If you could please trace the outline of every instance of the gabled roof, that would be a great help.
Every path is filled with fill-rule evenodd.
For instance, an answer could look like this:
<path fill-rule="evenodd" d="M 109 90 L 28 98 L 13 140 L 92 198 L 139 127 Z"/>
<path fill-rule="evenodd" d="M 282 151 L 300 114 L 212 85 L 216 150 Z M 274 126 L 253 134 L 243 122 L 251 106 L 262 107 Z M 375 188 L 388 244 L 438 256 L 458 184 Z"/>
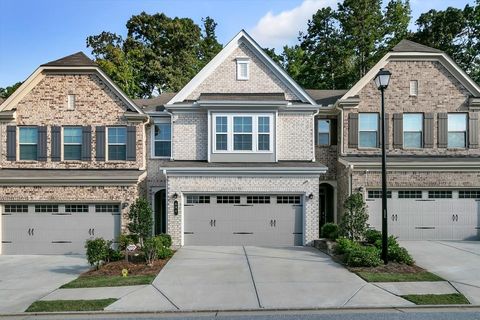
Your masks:
<path fill-rule="evenodd" d="M 315 105 L 315 101 L 288 75 L 288 73 L 274 62 L 245 30 L 241 30 L 204 68 L 184 87 L 179 91 L 177 95 L 170 100 L 167 105 L 185 101 L 188 96 L 238 47 L 243 43 L 249 47 L 252 51 L 272 72 L 282 82 L 303 102 Z"/>
<path fill-rule="evenodd" d="M 324 106 L 332 105 L 336 103 L 336 101 L 342 97 L 348 90 L 344 89 L 340 90 L 331 90 L 309 89 L 305 89 L 306 92 L 315 100 L 317 104 Z"/>
<path fill-rule="evenodd" d="M 391 51 L 396 52 L 420 52 L 439 53 L 443 53 L 443 51 L 438 49 L 433 48 L 428 46 L 417 43 L 409 40 L 403 39 L 396 46 L 391 49 Z"/>
<path fill-rule="evenodd" d="M 98 66 L 96 63 L 89 58 L 82 52 L 81 51 L 67 56 L 41 65 L 42 66 Z"/>
<path fill-rule="evenodd" d="M 146 112 L 164 111 L 164 105 L 174 97 L 177 93 L 175 92 L 165 92 L 156 97 L 152 98 L 142 99 L 134 99 L 135 104 L 141 108 Z"/>

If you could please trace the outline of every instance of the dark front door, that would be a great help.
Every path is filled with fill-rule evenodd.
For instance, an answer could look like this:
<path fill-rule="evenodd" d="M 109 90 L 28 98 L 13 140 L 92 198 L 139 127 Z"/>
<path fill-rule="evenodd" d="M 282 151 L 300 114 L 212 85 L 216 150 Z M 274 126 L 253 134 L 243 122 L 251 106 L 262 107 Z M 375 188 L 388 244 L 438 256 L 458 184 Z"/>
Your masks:
<path fill-rule="evenodd" d="M 167 233 L 167 225 L 166 202 L 166 196 L 165 189 L 163 189 L 155 193 L 155 208 L 154 212 L 155 218 L 155 233 L 156 235 L 164 233 Z"/>

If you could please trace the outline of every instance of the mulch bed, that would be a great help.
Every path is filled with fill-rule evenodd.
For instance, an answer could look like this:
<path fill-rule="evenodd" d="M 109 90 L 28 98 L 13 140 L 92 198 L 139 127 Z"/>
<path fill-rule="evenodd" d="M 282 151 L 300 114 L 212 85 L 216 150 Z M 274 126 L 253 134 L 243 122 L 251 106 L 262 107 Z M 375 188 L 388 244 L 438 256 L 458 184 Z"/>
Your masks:
<path fill-rule="evenodd" d="M 117 261 L 108 263 L 104 265 L 98 270 L 92 269 L 88 271 L 81 274 L 80 277 L 85 276 L 117 276 L 122 274 L 122 269 L 127 269 L 129 275 L 157 275 L 160 271 L 165 265 L 169 259 L 163 260 L 158 260 L 154 262 L 152 266 L 148 266 L 144 261 L 128 262 L 124 260 Z"/>
<path fill-rule="evenodd" d="M 427 272 L 426 270 L 418 266 L 414 265 L 410 266 L 405 264 L 401 264 L 394 262 L 390 262 L 386 265 L 381 265 L 377 267 L 355 267 L 357 268 L 348 267 L 349 270 L 353 272 L 361 272 L 382 273 L 402 273 L 406 274 Z"/>

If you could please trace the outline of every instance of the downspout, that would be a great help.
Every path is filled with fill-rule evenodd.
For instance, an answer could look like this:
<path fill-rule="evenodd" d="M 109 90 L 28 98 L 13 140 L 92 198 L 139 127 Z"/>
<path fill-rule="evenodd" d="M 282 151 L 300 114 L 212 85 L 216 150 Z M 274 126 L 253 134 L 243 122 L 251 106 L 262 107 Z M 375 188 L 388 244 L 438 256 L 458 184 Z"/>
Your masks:
<path fill-rule="evenodd" d="M 313 157 L 312 162 L 315 162 L 316 160 L 316 151 L 315 138 L 316 134 L 315 129 L 315 117 L 320 113 L 320 109 L 316 109 L 318 110 L 313 114 L 313 141 Z"/>
<path fill-rule="evenodd" d="M 335 108 L 340 111 L 340 118 L 339 116 L 340 124 L 340 143 L 341 141 L 340 148 L 340 155 L 344 156 L 344 138 L 343 134 L 344 130 L 344 118 L 343 120 L 344 114 L 344 110 L 338 106 L 338 103 L 336 103 Z"/>

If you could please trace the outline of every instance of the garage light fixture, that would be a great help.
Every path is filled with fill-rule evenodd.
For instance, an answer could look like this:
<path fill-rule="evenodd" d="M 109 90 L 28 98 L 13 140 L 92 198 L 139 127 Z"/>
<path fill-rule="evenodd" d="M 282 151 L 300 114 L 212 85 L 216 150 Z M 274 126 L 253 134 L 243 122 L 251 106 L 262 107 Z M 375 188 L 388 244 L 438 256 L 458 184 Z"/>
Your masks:
<path fill-rule="evenodd" d="M 176 193 L 174 193 L 173 196 L 172 196 L 175 201 L 178 197 L 178 194 Z"/>
<path fill-rule="evenodd" d="M 314 198 L 313 192 L 312 194 L 311 192 L 308 196 L 308 197 L 310 200 Z"/>

